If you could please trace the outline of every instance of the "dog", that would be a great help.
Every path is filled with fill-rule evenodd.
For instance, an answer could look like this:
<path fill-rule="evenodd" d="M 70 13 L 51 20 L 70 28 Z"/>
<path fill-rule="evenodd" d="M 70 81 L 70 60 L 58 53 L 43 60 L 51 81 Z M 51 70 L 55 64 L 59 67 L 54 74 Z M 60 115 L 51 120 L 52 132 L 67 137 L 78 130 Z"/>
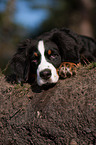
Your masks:
<path fill-rule="evenodd" d="M 18 82 L 25 82 L 29 80 L 29 82 L 32 78 L 36 78 L 37 82 L 38 85 L 41 86 L 45 85 L 56 84 L 58 81 L 60 76 L 64 78 L 68 75 L 65 75 L 68 73 L 72 75 L 76 70 L 76 69 L 80 63 L 87 64 L 94 61 L 96 62 L 96 43 L 94 39 L 84 36 L 79 35 L 75 33 L 68 29 L 64 28 L 58 29 L 57 28 L 52 30 L 41 35 L 35 39 L 28 39 L 22 42 L 19 46 L 16 53 L 14 55 L 12 59 L 11 64 L 13 70 L 17 78 Z"/>

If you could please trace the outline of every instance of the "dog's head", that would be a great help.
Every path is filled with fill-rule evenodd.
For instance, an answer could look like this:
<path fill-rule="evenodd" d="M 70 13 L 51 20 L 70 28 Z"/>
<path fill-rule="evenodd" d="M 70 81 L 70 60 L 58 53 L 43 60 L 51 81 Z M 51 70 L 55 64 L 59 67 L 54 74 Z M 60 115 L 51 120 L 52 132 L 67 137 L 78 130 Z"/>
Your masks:
<path fill-rule="evenodd" d="M 74 49 L 73 47 L 75 44 L 75 40 L 73 40 L 73 38 L 71 43 L 70 38 L 69 41 L 65 40 L 69 38 L 69 37 L 63 32 L 60 31 L 56 29 L 56 30 L 50 32 L 39 37 L 35 40 L 28 40 L 22 43 L 22 44 L 17 51 L 12 60 L 12 63 L 14 71 L 19 81 L 26 81 L 29 79 L 30 81 L 30 76 L 32 76 L 32 74 L 35 74 L 37 79 L 37 84 L 40 86 L 48 84 L 53 84 L 58 82 L 59 76 L 57 72 L 57 68 L 60 66 L 61 62 L 65 61 L 69 61 L 75 58 L 77 61 L 78 57 L 78 54 L 73 53 L 75 48 L 75 52 L 76 50 L 76 46 Z"/>
<path fill-rule="evenodd" d="M 32 70 L 33 70 L 35 74 L 36 73 L 37 78 L 37 82 L 39 86 L 41 86 L 45 84 L 56 83 L 58 81 L 59 77 L 57 71 L 57 69 L 61 63 L 61 58 L 57 45 L 51 41 L 47 40 L 39 40 L 39 41 L 35 43 L 36 44 L 32 46 L 29 51 L 30 62 L 30 66 Z"/>

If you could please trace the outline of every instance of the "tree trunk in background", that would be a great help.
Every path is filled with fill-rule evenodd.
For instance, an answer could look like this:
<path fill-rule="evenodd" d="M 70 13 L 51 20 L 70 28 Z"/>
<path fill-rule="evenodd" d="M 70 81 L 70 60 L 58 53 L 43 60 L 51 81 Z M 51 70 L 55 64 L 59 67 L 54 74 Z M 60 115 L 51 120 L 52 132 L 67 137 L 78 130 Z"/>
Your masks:
<path fill-rule="evenodd" d="M 14 35 L 16 27 L 14 23 L 13 24 L 12 19 L 14 14 L 15 8 L 15 0 L 10 0 L 6 1 L 5 5 L 5 9 L 2 13 L 0 21 L 1 26 L 0 24 L 0 66 L 2 69 L 5 65 L 5 63 L 9 58 L 10 56 L 13 51 L 12 49 L 14 48 L 13 43 L 14 38 L 15 40 Z"/>
<path fill-rule="evenodd" d="M 92 27 L 91 20 L 90 21 L 91 17 L 90 18 L 91 14 L 90 14 L 93 7 L 93 5 L 94 5 L 92 0 L 80 0 L 81 2 L 81 15 L 82 19 L 79 27 L 80 29 L 80 34 L 89 36 L 93 37 L 93 31 Z"/>

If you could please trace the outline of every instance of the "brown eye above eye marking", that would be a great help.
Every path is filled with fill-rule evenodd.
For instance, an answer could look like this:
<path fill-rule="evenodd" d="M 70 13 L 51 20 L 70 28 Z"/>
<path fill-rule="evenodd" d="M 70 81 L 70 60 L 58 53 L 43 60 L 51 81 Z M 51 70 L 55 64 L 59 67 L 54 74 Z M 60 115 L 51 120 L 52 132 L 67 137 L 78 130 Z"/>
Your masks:
<path fill-rule="evenodd" d="M 48 55 L 49 55 L 53 52 L 51 50 L 48 50 Z"/>
<path fill-rule="evenodd" d="M 34 54 L 37 58 L 38 54 L 35 52 L 34 53 Z"/>

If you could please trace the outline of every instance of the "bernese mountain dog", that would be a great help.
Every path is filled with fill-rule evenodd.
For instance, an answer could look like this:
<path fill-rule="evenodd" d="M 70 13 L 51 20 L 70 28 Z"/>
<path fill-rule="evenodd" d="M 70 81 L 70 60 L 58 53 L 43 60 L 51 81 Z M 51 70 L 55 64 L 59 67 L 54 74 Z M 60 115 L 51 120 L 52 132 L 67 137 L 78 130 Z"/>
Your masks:
<path fill-rule="evenodd" d="M 13 57 L 11 62 L 12 68 L 17 78 L 18 82 L 25 82 L 34 78 L 37 80 L 37 84 L 40 86 L 50 84 L 54 84 L 58 82 L 59 77 L 67 78 L 67 74 L 74 75 L 72 74 L 76 73 L 76 69 L 80 63 L 87 64 L 93 61 L 95 61 L 96 63 L 96 42 L 94 39 L 84 36 L 79 35 L 66 28 L 63 28 L 59 29 L 54 29 L 41 35 L 35 39 L 28 39 L 21 43 L 18 48 L 17 51 Z"/>

